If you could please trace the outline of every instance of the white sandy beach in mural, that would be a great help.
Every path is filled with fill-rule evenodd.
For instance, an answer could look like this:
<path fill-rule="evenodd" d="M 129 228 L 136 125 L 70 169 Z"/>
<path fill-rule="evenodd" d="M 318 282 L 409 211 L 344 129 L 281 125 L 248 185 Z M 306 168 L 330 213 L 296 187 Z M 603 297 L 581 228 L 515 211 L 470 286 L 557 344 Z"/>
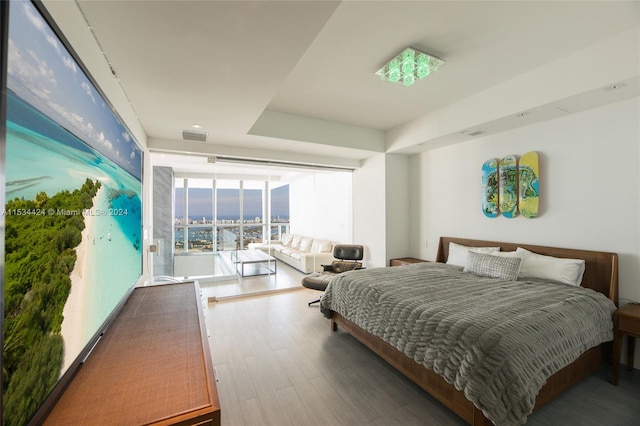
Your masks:
<path fill-rule="evenodd" d="M 83 310 L 84 302 L 86 298 L 87 285 L 91 281 L 84 278 L 91 272 L 88 263 L 92 256 L 90 252 L 95 239 L 95 216 L 88 214 L 84 216 L 85 228 L 82 232 L 82 239 L 80 244 L 76 248 L 76 260 L 73 271 L 70 275 L 71 283 L 70 293 L 63 310 L 63 321 L 61 325 L 61 333 L 63 337 L 65 346 L 64 363 L 61 372 L 65 372 L 78 355 L 86 343 L 83 338 L 84 320 L 85 316 Z M 94 206 L 104 189 L 100 188 L 94 199 Z"/>
<path fill-rule="evenodd" d="M 65 344 L 64 363 L 60 374 L 64 373 L 104 322 L 129 288 L 134 284 L 141 271 L 141 263 L 139 253 L 127 233 L 118 224 L 118 216 L 104 213 L 115 210 L 112 207 L 113 183 L 103 179 L 102 185 L 93 200 L 93 206 L 89 213 L 85 212 L 84 220 L 85 224 L 80 245 L 76 247 L 76 262 L 70 275 L 71 289 L 63 311 L 63 321 L 61 327 L 61 333 Z"/>

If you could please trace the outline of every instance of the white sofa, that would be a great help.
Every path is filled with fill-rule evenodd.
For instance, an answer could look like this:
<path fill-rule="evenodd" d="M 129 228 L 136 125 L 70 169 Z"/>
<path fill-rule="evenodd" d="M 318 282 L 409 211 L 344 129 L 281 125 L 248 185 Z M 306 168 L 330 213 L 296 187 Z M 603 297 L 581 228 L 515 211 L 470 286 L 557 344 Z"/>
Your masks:
<path fill-rule="evenodd" d="M 271 255 L 277 259 L 299 270 L 304 273 L 323 271 L 322 264 L 329 264 L 334 260 L 333 253 L 333 243 L 327 240 L 293 234 L 283 234 L 281 240 L 273 240 L 266 243 L 249 243 L 248 249 L 259 249 Z"/>

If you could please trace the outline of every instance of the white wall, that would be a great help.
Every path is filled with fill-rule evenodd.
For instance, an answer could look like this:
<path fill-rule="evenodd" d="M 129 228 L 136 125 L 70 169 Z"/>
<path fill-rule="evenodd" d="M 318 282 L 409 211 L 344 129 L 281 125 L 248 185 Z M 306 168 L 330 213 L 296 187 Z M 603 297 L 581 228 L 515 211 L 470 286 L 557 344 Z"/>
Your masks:
<path fill-rule="evenodd" d="M 410 212 L 407 208 L 398 208 L 398 206 L 408 206 L 410 195 L 408 181 L 409 183 L 409 157 L 405 155 L 395 154 L 386 154 L 385 158 L 386 162 L 385 175 L 385 199 L 386 207 L 385 211 L 386 217 L 386 242 L 385 264 L 389 265 L 389 259 L 395 258 L 406 257 L 410 256 L 410 228 L 409 224 Z"/>
<path fill-rule="evenodd" d="M 327 239 L 335 242 L 352 243 L 352 172 L 322 172 L 318 172 L 296 180 L 290 183 L 290 233 L 311 236 L 315 238 Z"/>
<path fill-rule="evenodd" d="M 410 247 L 410 215 L 407 206 L 410 198 L 409 177 L 410 164 L 408 156 L 399 154 L 381 154 L 368 158 L 360 168 L 355 171 L 353 187 L 354 195 L 354 243 L 364 245 L 364 261 L 367 268 L 388 266 L 389 259 L 409 256 L 411 252 Z"/>
<path fill-rule="evenodd" d="M 364 263 L 367 268 L 386 266 L 386 209 L 386 180 L 385 176 L 386 162 L 386 154 L 379 154 L 364 161 L 362 167 L 353 172 L 353 236 L 355 244 L 362 244 L 364 248 Z"/>
<path fill-rule="evenodd" d="M 414 256 L 432 260 L 436 255 L 438 237 L 453 236 L 614 252 L 619 254 L 620 303 L 640 300 L 640 100 L 635 98 L 568 116 L 467 142 L 422 153 L 411 158 L 411 199 L 409 203 L 411 214 L 411 251 Z M 534 150 L 540 154 L 540 180 L 541 215 L 536 219 L 514 218 L 486 218 L 481 211 L 481 191 L 480 172 L 482 163 L 487 159 L 512 154 L 520 155 Z M 636 365 L 639 365 L 640 352 L 636 351 Z"/>

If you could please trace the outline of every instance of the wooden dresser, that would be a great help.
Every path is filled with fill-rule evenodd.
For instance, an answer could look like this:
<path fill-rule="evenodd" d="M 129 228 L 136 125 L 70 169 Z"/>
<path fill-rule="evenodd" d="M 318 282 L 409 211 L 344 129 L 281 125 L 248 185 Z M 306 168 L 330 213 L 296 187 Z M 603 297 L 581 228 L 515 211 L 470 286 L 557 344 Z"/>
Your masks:
<path fill-rule="evenodd" d="M 79 370 L 46 419 L 45 425 L 139 425 L 143 424 L 164 425 L 178 424 L 183 425 L 220 424 L 220 408 L 198 284 L 192 282 L 136 288 L 111 326 L 104 334 L 92 353 Z"/>

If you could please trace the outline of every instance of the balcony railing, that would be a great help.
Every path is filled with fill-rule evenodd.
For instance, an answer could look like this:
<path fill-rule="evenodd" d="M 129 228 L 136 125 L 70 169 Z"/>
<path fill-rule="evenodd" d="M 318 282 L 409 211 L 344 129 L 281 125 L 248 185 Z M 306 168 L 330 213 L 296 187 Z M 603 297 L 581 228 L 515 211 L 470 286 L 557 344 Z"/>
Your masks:
<path fill-rule="evenodd" d="M 280 240 L 283 234 L 289 232 L 289 223 L 272 223 L 270 226 L 270 232 L 267 234 L 269 238 L 265 238 L 265 230 L 267 226 L 263 224 L 249 223 L 244 224 L 235 223 L 231 224 L 216 224 L 215 227 L 211 224 L 198 224 L 176 225 L 174 229 L 174 253 L 197 253 L 234 250 L 247 248 L 249 243 L 256 242 L 263 242 L 267 240 Z M 187 235 L 185 248 L 185 230 Z"/>

